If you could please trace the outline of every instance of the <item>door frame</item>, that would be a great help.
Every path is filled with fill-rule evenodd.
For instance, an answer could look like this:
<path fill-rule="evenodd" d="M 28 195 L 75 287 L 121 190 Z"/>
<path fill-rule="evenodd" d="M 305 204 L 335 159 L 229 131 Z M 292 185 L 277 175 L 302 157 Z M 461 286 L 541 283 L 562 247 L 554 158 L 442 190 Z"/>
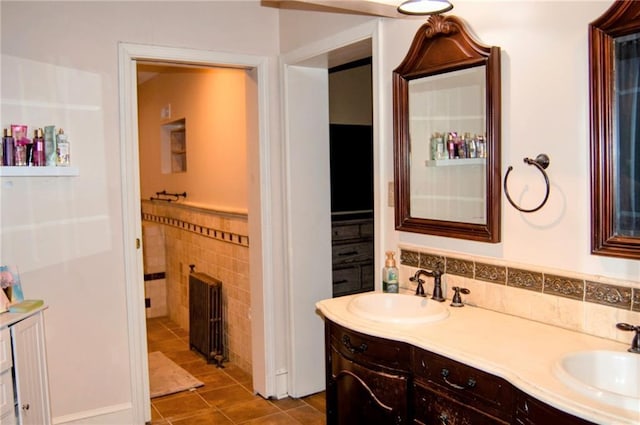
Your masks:
<path fill-rule="evenodd" d="M 259 161 L 251 162 L 251 174 L 260 178 L 258 182 L 249 184 L 249 215 L 259 217 L 258 225 L 249 225 L 250 253 L 250 276 L 252 320 L 252 356 L 254 389 L 266 397 L 275 394 L 275 361 L 274 290 L 273 265 L 272 253 L 273 237 L 268 223 L 272 222 L 272 205 L 269 201 L 271 182 L 271 158 L 269 153 L 270 139 L 269 118 L 270 114 L 268 90 L 269 82 L 269 61 L 267 57 L 224 53 L 200 50 L 129 43 L 119 43 L 119 61 L 120 132 L 123 243 L 128 322 L 128 334 L 132 400 L 132 416 L 136 424 L 151 421 L 146 333 L 146 318 L 144 298 L 143 263 L 141 246 L 142 236 L 139 163 L 139 150 L 137 108 L 137 61 L 155 61 L 210 66 L 220 66 L 240 68 L 254 72 L 257 78 L 258 141 L 257 146 Z"/>

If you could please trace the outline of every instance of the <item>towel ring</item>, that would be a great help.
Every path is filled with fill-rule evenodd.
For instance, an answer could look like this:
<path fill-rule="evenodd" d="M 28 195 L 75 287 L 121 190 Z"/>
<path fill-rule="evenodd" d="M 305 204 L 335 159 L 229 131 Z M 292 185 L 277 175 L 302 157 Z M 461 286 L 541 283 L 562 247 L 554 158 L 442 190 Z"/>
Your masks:
<path fill-rule="evenodd" d="M 529 213 L 537 211 L 544 206 L 548 199 L 550 191 L 550 186 L 548 176 L 544 170 L 549 166 L 549 157 L 545 154 L 541 152 L 535 159 L 525 158 L 523 160 L 526 164 L 533 165 L 540 170 L 545 180 L 546 186 L 546 192 L 543 200 L 537 207 L 530 209 L 525 209 L 517 205 L 510 197 L 507 186 L 507 178 L 514 167 L 509 166 L 504 178 L 504 189 L 507 199 L 513 207 L 522 212 Z"/>

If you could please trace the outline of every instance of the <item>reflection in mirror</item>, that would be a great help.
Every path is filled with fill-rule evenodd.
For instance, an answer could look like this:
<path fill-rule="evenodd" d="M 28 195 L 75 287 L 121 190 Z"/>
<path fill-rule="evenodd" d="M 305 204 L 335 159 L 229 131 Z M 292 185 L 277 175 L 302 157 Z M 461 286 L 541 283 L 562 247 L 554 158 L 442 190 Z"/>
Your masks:
<path fill-rule="evenodd" d="M 486 66 L 481 66 L 417 79 L 409 81 L 409 129 L 411 149 L 410 204 L 410 213 L 412 217 L 429 219 L 486 224 L 486 128 L 485 124 Z"/>
<path fill-rule="evenodd" d="M 606 12 L 589 26 L 590 46 L 591 156 L 591 191 L 592 253 L 602 255 L 626 258 L 640 259 L 640 1 L 616 1 Z"/>
<path fill-rule="evenodd" d="M 615 97 L 614 114 L 619 119 L 616 126 L 617 134 L 615 140 L 614 153 L 617 147 L 619 168 L 615 176 L 614 191 L 615 207 L 614 228 L 616 233 L 633 237 L 640 237 L 640 33 L 616 38 L 614 42 L 615 60 L 614 70 L 618 69 L 614 89 Z"/>
<path fill-rule="evenodd" d="M 501 101 L 500 80 L 500 47 L 482 45 L 474 39 L 463 21 L 455 16 L 433 15 L 419 28 L 403 61 L 393 72 L 395 211 L 396 230 L 494 243 L 500 242 L 500 105 Z"/>

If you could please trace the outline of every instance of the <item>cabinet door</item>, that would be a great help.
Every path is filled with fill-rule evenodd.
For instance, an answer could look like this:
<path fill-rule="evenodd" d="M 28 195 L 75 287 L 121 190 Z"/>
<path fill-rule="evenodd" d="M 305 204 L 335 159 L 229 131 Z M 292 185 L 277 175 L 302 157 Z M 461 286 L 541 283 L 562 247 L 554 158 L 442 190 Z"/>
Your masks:
<path fill-rule="evenodd" d="M 361 365 L 343 357 L 332 346 L 331 373 L 327 394 L 329 407 L 328 411 L 327 424 L 348 425 L 362 424 L 373 425 L 378 424 L 382 425 L 403 424 L 407 423 L 407 403 L 408 377 L 401 374 L 379 371 Z"/>
<path fill-rule="evenodd" d="M 47 375 L 43 317 L 41 312 L 17 323 L 11 327 L 14 360 L 18 415 L 20 425 L 46 425 L 51 424 Z"/>

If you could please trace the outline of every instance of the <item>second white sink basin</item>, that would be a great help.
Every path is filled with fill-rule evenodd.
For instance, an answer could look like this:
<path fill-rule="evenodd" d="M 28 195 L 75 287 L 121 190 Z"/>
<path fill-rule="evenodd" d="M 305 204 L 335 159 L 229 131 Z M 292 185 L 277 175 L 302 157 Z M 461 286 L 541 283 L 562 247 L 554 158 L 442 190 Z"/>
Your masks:
<path fill-rule="evenodd" d="M 629 410 L 640 411 L 640 354 L 600 350 L 578 352 L 569 354 L 560 359 L 554 366 L 554 374 L 565 384 L 576 391 L 607 404 Z"/>
<path fill-rule="evenodd" d="M 402 324 L 416 324 L 433 322 L 442 320 L 449 316 L 449 311 L 445 305 L 428 298 L 403 294 L 381 293 L 368 293 L 357 296 L 350 301 L 347 307 L 348 311 L 363 318 L 379 322 Z"/>

